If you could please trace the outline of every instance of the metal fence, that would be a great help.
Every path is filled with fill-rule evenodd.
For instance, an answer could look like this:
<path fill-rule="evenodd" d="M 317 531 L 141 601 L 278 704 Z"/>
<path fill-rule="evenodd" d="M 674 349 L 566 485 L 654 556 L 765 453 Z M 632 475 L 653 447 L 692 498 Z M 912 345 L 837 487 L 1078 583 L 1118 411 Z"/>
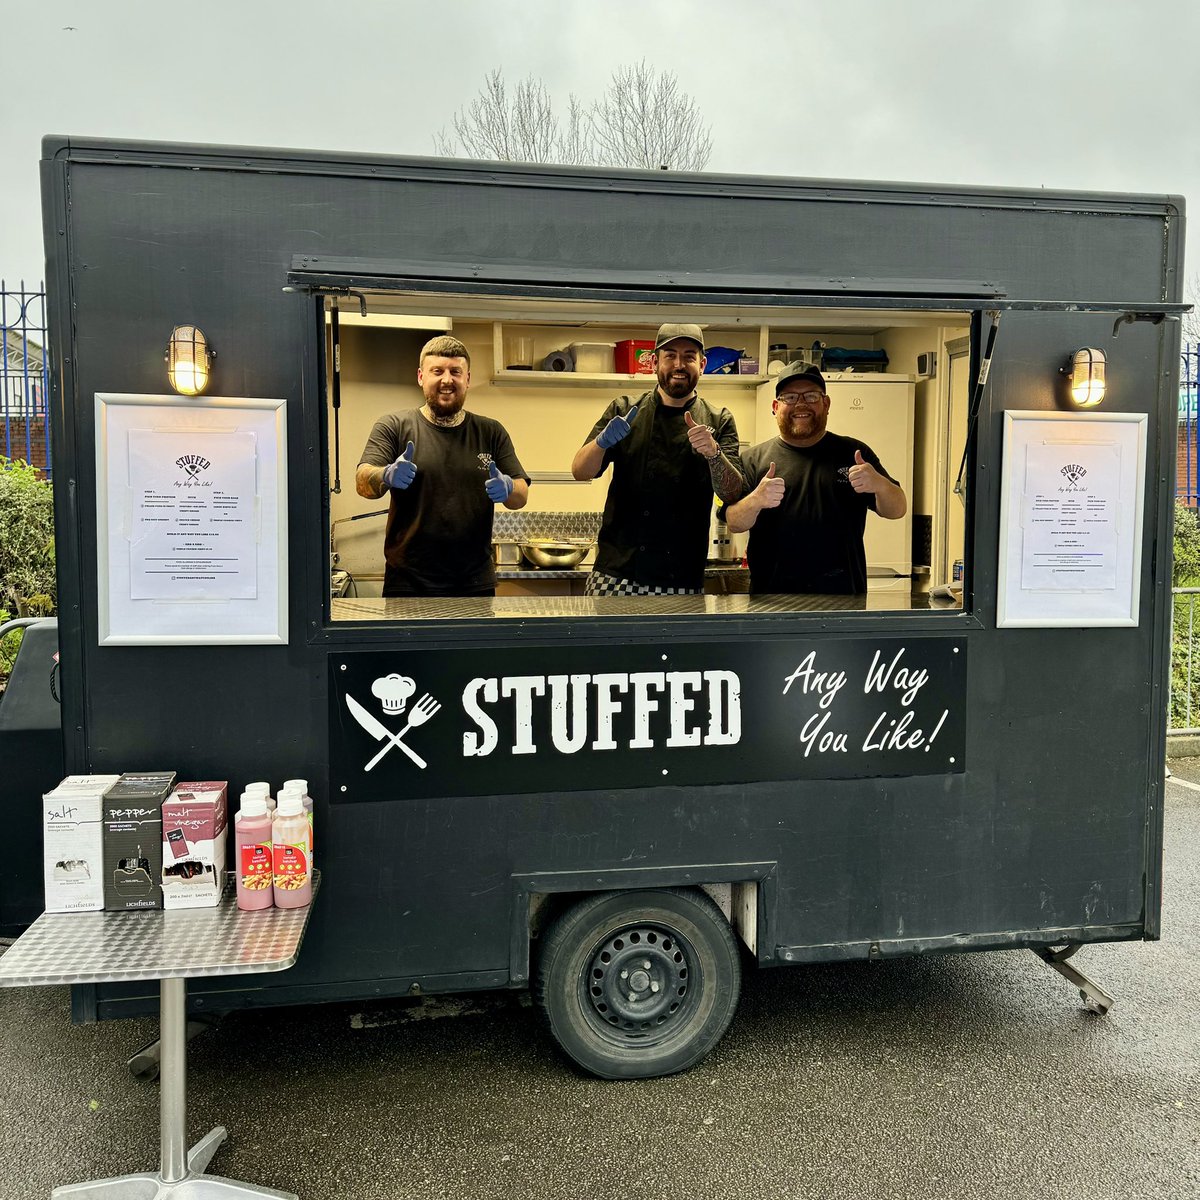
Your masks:
<path fill-rule="evenodd" d="M 1181 353 L 1181 365 L 1177 451 L 1176 494 L 1187 506 L 1194 508 L 1200 506 L 1200 475 L 1197 468 L 1197 447 L 1200 424 L 1200 343 L 1184 343 Z"/>
<path fill-rule="evenodd" d="M 1174 587 L 1172 591 L 1172 631 L 1170 697 L 1168 725 L 1169 732 L 1177 734 L 1200 734 L 1200 647 L 1197 643 L 1197 600 L 1200 595 L 1200 587 Z"/>
<path fill-rule="evenodd" d="M 3 438 L 0 448 L 5 457 L 21 459 L 42 470 L 47 477 L 51 475 L 52 465 L 47 403 L 49 392 L 46 325 L 46 299 L 44 289 L 27 290 L 23 282 L 15 289 L 9 289 L 4 281 L 0 279 L 0 333 L 4 354 L 0 362 L 0 415 L 3 419 Z"/>

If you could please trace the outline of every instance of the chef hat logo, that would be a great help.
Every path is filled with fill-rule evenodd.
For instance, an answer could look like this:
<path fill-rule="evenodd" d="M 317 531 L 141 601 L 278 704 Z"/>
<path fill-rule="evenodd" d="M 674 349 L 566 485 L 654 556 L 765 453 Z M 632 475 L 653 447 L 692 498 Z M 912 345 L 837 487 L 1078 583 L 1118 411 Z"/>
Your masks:
<path fill-rule="evenodd" d="M 382 703 L 385 714 L 397 715 L 404 711 L 408 698 L 412 696 L 416 689 L 415 680 L 396 673 L 391 673 L 374 681 L 371 691 Z"/>

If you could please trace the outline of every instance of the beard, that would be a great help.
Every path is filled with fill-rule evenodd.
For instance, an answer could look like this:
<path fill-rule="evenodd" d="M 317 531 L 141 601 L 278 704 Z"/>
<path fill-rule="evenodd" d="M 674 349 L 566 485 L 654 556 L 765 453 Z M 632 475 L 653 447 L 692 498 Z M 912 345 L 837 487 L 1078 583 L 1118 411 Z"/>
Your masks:
<path fill-rule="evenodd" d="M 442 419 L 455 416 L 462 408 L 465 402 L 465 390 L 456 389 L 444 390 L 439 386 L 435 386 L 424 392 L 424 397 L 432 415 Z"/>
<path fill-rule="evenodd" d="M 700 373 L 685 369 L 668 371 L 664 369 L 658 372 L 658 382 L 661 389 L 665 394 L 673 399 L 682 399 L 691 395 L 696 389 Z"/>
<path fill-rule="evenodd" d="M 786 438 L 803 440 L 819 438 L 825 431 L 827 420 L 823 414 L 811 409 L 797 413 L 782 407 L 777 418 L 777 423 L 781 433 Z"/>

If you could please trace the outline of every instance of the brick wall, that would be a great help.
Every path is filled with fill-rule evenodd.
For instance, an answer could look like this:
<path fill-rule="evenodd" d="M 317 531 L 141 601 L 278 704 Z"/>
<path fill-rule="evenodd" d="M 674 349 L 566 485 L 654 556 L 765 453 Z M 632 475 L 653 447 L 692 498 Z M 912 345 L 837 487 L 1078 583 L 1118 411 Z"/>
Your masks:
<path fill-rule="evenodd" d="M 45 476 L 48 472 L 49 464 L 46 422 L 44 417 L 39 416 L 31 418 L 9 417 L 0 428 L 0 452 L 13 459 L 26 459 Z M 26 445 L 26 431 L 28 425 L 29 449 Z"/>

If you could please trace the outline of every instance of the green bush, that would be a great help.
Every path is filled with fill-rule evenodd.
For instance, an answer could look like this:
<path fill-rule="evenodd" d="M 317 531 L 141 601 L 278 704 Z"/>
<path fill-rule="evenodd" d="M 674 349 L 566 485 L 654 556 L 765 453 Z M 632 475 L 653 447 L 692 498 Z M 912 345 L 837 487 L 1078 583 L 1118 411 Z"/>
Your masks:
<path fill-rule="evenodd" d="M 57 589 L 55 571 L 53 498 L 51 485 L 40 477 L 35 469 L 23 461 L 0 456 L 0 623 L 15 615 L 26 616 L 52 615 L 56 610 Z M 0 683 L 8 678 L 20 641 L 18 630 L 0 639 Z"/>
<path fill-rule="evenodd" d="M 0 456 L 0 605 L 19 615 L 51 615 L 56 609 L 56 591 L 53 498 L 51 485 L 39 476 L 37 470 L 25 462 Z"/>
<path fill-rule="evenodd" d="M 1187 728 L 1200 725 L 1200 607 L 1196 603 L 1200 596 L 1181 595 L 1173 597 L 1173 615 L 1169 725 L 1173 728 Z M 1174 587 L 1185 588 L 1200 587 L 1200 522 L 1195 511 L 1176 499 L 1173 547 L 1172 582 Z M 1192 680 L 1189 693 L 1189 674 Z"/>

